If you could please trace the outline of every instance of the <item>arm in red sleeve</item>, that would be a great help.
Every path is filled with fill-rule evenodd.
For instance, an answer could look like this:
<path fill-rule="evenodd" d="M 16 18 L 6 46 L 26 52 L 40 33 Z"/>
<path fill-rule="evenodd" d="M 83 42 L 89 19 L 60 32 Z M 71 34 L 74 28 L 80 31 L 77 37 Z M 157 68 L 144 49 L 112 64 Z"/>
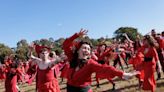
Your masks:
<path fill-rule="evenodd" d="M 152 51 L 153 53 L 153 57 L 154 57 L 156 62 L 159 60 L 158 55 L 158 54 L 155 48 L 154 47 Z"/>
<path fill-rule="evenodd" d="M 72 48 L 74 44 L 73 43 L 74 40 L 80 36 L 76 33 L 77 34 L 75 34 L 69 38 L 66 39 L 63 44 L 63 48 L 65 52 L 65 53 L 67 56 L 69 60 L 70 61 L 72 57 L 73 53 L 71 48 Z"/>
<path fill-rule="evenodd" d="M 117 76 L 122 78 L 123 74 L 123 71 L 117 69 L 111 66 L 105 65 L 105 66 L 97 63 L 96 61 L 91 60 L 89 64 L 91 68 L 91 71 L 94 72 L 101 74 L 99 73 L 103 74 L 104 77 L 109 77 L 113 78 L 113 77 Z"/>
<path fill-rule="evenodd" d="M 113 49 L 107 49 L 102 55 L 103 58 L 108 55 L 111 51 Z"/>

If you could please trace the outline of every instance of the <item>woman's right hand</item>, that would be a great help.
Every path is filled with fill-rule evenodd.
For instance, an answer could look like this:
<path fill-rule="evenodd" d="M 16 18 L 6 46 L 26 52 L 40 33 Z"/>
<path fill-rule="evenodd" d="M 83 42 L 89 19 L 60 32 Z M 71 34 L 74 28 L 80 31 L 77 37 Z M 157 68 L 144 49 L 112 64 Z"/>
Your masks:
<path fill-rule="evenodd" d="M 88 30 L 82 29 L 81 29 L 79 33 L 78 32 L 79 37 L 85 37 L 83 36 L 87 35 Z"/>

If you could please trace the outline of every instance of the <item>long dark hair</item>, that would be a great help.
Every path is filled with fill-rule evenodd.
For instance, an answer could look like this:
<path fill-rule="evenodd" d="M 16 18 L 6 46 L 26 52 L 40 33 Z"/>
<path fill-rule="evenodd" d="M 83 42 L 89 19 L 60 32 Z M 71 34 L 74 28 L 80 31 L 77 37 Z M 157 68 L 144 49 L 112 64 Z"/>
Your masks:
<path fill-rule="evenodd" d="M 146 41 L 147 39 L 147 43 L 148 42 L 150 46 L 154 47 L 158 47 L 158 43 L 157 42 L 153 37 L 149 35 L 145 35 L 144 38 Z"/>
<path fill-rule="evenodd" d="M 86 40 L 84 41 L 79 42 L 78 47 L 76 47 L 75 51 L 74 51 L 72 60 L 70 62 L 70 68 L 76 68 L 80 63 L 80 65 L 84 65 L 86 62 L 86 60 L 79 60 L 78 57 L 78 51 L 81 47 L 83 44 L 91 45 L 89 46 L 92 48 L 91 42 Z"/>

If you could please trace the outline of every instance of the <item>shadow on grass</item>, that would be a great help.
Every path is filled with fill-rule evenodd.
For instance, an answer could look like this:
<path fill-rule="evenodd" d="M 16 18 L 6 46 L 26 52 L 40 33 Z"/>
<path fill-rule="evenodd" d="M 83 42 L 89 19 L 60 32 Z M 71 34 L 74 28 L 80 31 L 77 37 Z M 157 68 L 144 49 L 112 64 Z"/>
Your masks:
<path fill-rule="evenodd" d="M 131 85 L 121 88 L 119 88 L 115 90 L 110 89 L 105 91 L 101 91 L 104 92 L 125 92 L 122 90 L 126 89 L 135 88 L 139 85 L 137 84 L 133 85 Z"/>

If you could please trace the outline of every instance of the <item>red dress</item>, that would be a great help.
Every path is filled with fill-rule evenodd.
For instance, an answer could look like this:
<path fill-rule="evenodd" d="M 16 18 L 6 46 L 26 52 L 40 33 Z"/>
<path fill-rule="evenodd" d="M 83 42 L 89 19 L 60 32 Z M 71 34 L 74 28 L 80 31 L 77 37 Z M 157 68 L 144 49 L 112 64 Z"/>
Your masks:
<path fill-rule="evenodd" d="M 6 78 L 5 72 L 6 74 L 6 69 L 3 65 L 0 69 L 0 80 L 2 80 Z"/>
<path fill-rule="evenodd" d="M 96 72 L 96 73 L 100 72 L 98 73 L 102 73 L 105 75 L 103 76 L 112 77 L 110 78 L 117 76 L 122 77 L 123 73 L 122 71 L 118 70 L 117 71 L 114 67 L 108 66 L 103 66 L 92 59 L 89 59 L 84 66 L 77 71 L 73 68 L 70 68 L 66 71 L 68 72 L 67 75 L 67 85 L 74 87 L 83 88 L 87 86 L 91 85 L 91 77 L 92 73 Z M 71 37 L 66 39 L 63 44 L 63 48 L 65 52 L 65 53 L 67 56 L 69 61 L 71 61 L 73 57 L 73 47 L 76 46 L 74 42 L 73 41 L 80 36 L 77 34 L 75 34 Z M 91 90 L 92 89 L 88 90 L 91 91 Z"/>
<path fill-rule="evenodd" d="M 100 74 L 104 75 L 104 79 L 106 77 L 114 78 L 113 77 L 117 76 L 122 77 L 123 73 L 122 71 L 118 70 L 117 71 L 114 67 L 108 66 L 104 66 L 100 64 L 99 64 L 95 61 L 91 59 L 89 60 L 88 60 L 86 65 L 85 65 L 77 71 L 74 70 L 76 69 L 70 68 L 68 70 L 69 73 L 67 73 L 68 75 L 67 80 L 68 78 L 68 84 L 76 87 L 83 87 L 87 86 L 91 84 L 91 74 L 95 72 L 98 73 L 102 73 Z"/>
<path fill-rule="evenodd" d="M 63 78 L 67 78 L 67 72 L 68 74 L 67 70 L 69 69 L 69 64 L 66 62 L 68 61 L 66 61 L 62 69 L 61 68 L 61 73 L 60 77 Z"/>
<path fill-rule="evenodd" d="M 106 49 L 102 54 L 98 53 L 100 51 L 97 51 L 97 53 L 95 53 L 98 58 L 98 63 L 100 63 L 104 66 L 109 66 L 109 61 L 107 61 L 106 62 L 105 57 L 109 56 L 111 49 Z M 98 72 L 97 74 L 96 72 L 96 77 L 97 81 L 98 83 L 98 79 L 97 78 L 104 79 L 104 78 L 113 79 L 108 76 L 104 76 L 103 73 Z M 98 48 L 98 50 L 99 50 L 99 49 Z"/>
<path fill-rule="evenodd" d="M 17 87 L 16 89 L 17 79 L 17 74 L 18 76 L 21 72 L 18 70 L 13 68 L 9 68 L 6 76 L 5 85 L 5 92 L 18 92 Z"/>
<path fill-rule="evenodd" d="M 138 77 L 140 82 L 144 80 L 144 71 L 142 69 L 138 69 L 138 67 L 140 67 L 144 60 L 144 55 L 143 54 L 139 52 L 140 53 L 137 53 L 135 57 L 130 58 L 128 62 L 130 63 L 128 64 L 132 64 L 135 70 L 140 71 L 140 73 L 141 74 L 137 75 L 137 79 Z"/>
<path fill-rule="evenodd" d="M 60 92 L 60 87 L 59 87 L 57 79 L 54 77 L 54 70 L 53 70 L 50 68 L 48 68 L 44 70 L 42 70 L 38 68 L 38 72 L 37 70 L 38 76 L 37 75 L 38 79 L 37 83 L 38 81 L 38 87 L 37 85 L 38 89 L 37 87 L 38 91 L 39 92 Z"/>
<path fill-rule="evenodd" d="M 144 61 L 142 65 L 143 66 L 141 66 L 144 71 L 144 79 L 143 86 L 143 90 L 152 90 L 150 91 L 154 92 L 156 88 L 156 82 L 154 77 L 154 73 L 156 69 L 156 63 L 158 60 L 158 55 L 156 49 L 153 47 L 148 47 L 150 48 L 145 47 L 142 47 L 140 51 L 144 54 Z M 147 48 L 147 50 L 145 49 Z"/>

